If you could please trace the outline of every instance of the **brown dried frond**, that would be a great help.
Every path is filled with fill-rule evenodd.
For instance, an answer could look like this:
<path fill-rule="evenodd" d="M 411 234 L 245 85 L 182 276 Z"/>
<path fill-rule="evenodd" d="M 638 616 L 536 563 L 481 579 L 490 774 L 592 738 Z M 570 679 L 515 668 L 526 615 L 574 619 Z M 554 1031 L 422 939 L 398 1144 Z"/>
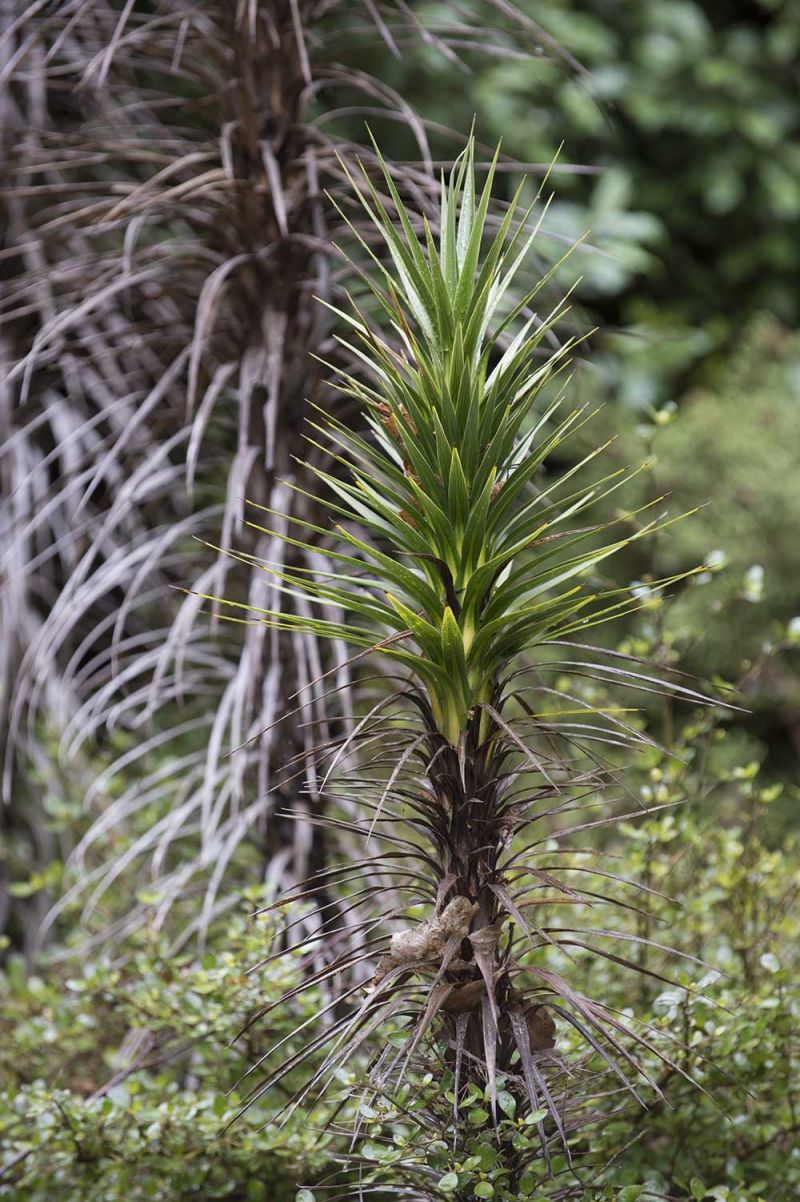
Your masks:
<path fill-rule="evenodd" d="M 179 900 L 202 883 L 200 915 L 191 907 L 190 933 L 206 929 L 235 868 L 239 843 L 249 838 L 267 864 L 290 845 L 282 871 L 297 879 L 326 858 L 322 833 L 275 818 L 286 791 L 275 783 L 280 759 L 313 755 L 349 707 L 346 666 L 335 694 L 320 682 L 332 656 L 309 636 L 270 632 L 260 623 L 230 626 L 200 596 L 225 594 L 260 609 L 293 604 L 252 561 L 288 555 L 283 518 L 266 532 L 249 526 L 242 496 L 291 519 L 314 520 L 313 504 L 282 482 L 296 473 L 307 399 L 322 399 L 315 352 L 330 358 L 328 313 L 313 296 L 344 304 L 347 283 L 329 244 L 347 228 L 324 198 L 326 189 L 349 206 L 345 166 L 375 161 L 372 149 L 356 146 L 327 118 L 346 95 L 348 109 L 381 110 L 404 121 L 418 158 L 393 169 L 398 186 L 418 211 L 432 212 L 437 185 L 425 123 L 407 101 L 366 70 L 399 30 L 419 36 L 421 18 L 399 3 L 389 25 L 370 0 L 272 0 L 270 4 L 133 5 L 91 0 L 78 6 L 23 4 L 6 33 L 7 60 L 2 79 L 3 273 L 0 415 L 0 539 L 4 556 L 0 585 L 0 727 L 5 733 L 4 820 L 26 828 L 32 863 L 47 864 L 70 853 L 67 834 L 54 841 L 36 815 L 46 793 L 85 795 L 87 806 L 108 807 L 118 767 L 131 780 L 107 821 L 124 832 L 146 799 L 160 817 L 138 840 L 126 871 L 134 880 L 156 877 L 164 897 Z M 535 31 L 504 2 L 494 33 L 463 17 L 425 33 L 446 54 L 494 40 L 497 53 L 516 54 Z M 103 815 L 78 847 L 72 865 L 93 881 L 92 906 L 116 878 Z M 33 948 L 47 895 L 12 902 Z M 303 706 L 285 738 L 275 739 L 274 723 L 295 708 L 291 696 L 302 688 Z M 160 768 L 164 748 L 175 748 L 182 766 L 179 784 Z M 290 790 L 299 810 L 320 807 L 312 771 L 306 796 Z M 117 750 L 112 728 L 135 742 L 136 751 Z M 141 921 L 143 906 L 127 912 L 118 933 Z M 56 769 L 49 740 L 62 738 L 63 766 Z M 85 750 L 106 763 L 99 773 Z"/>
<path fill-rule="evenodd" d="M 378 985 L 390 971 L 403 965 L 420 962 L 441 960 L 447 944 L 453 938 L 461 939 L 467 936 L 471 922 L 477 911 L 477 905 L 465 897 L 459 896 L 452 900 L 441 913 L 407 930 L 399 932 L 392 936 L 389 953 L 378 962 L 372 984 Z"/>

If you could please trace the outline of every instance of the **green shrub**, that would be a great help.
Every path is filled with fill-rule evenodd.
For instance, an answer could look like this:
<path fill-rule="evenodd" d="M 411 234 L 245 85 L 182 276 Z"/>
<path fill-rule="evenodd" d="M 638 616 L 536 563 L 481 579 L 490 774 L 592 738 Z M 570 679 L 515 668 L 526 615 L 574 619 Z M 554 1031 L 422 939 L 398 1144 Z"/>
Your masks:
<path fill-rule="evenodd" d="M 247 1082 L 236 1088 L 240 1075 L 265 1052 L 264 1039 L 276 1042 L 313 1014 L 317 1001 L 313 991 L 271 1013 L 266 1022 L 230 1046 L 249 1013 L 284 994 L 299 978 L 299 966 L 286 957 L 265 972 L 243 977 L 245 967 L 262 959 L 273 938 L 270 926 L 246 913 L 254 907 L 245 900 L 240 912 L 223 925 L 214 948 L 199 959 L 173 952 L 162 938 L 142 932 L 123 967 L 105 956 L 82 963 L 76 960 L 26 976 L 20 962 L 13 959 L 0 979 L 0 1192 L 14 1202 L 176 1202 L 191 1198 L 290 1202 L 299 1177 L 313 1178 L 325 1163 L 330 1137 L 320 1133 L 322 1112 L 280 1128 L 271 1121 L 281 1100 L 259 1101 L 228 1130 L 245 1097 Z M 286 1057 L 296 1051 L 302 1036 L 282 1049 Z"/>
<path fill-rule="evenodd" d="M 642 500 L 665 494 L 672 514 L 699 509 L 670 528 L 669 537 L 638 544 L 636 556 L 628 559 L 630 577 L 659 578 L 707 564 L 710 570 L 688 581 L 660 618 L 665 639 L 680 650 L 682 665 L 699 674 L 737 680 L 746 672 L 747 705 L 771 708 L 773 723 L 778 712 L 796 712 L 800 694 L 794 675 L 763 654 L 769 644 L 800 640 L 800 603 L 795 582 L 800 574 L 800 474 L 797 469 L 797 448 L 800 444 L 800 336 L 785 331 L 774 319 L 765 316 L 752 323 L 724 371 L 718 373 L 713 386 L 689 394 L 677 409 L 673 406 L 652 414 L 652 421 L 636 428 L 619 424 L 619 409 L 609 405 L 600 420 L 618 435 L 616 453 L 622 463 L 652 451 L 653 467 L 637 481 Z"/>
<path fill-rule="evenodd" d="M 800 990 L 798 979 L 800 920 L 796 902 L 800 847 L 794 834 L 775 847 L 768 842 L 769 813 L 782 788 L 765 782 L 758 763 L 737 757 L 737 723 L 718 715 L 699 715 L 680 729 L 667 753 L 655 750 L 641 767 L 641 801 L 679 804 L 678 809 L 626 828 L 625 870 L 657 892 L 639 898 L 640 915 L 627 915 L 632 930 L 704 960 L 717 971 L 680 970 L 669 958 L 642 946 L 640 964 L 647 971 L 676 978 L 680 989 L 653 978 L 646 990 L 656 1046 L 678 1040 L 688 1049 L 676 1057 L 681 1070 L 690 1073 L 716 1101 L 715 1105 L 677 1072 L 662 1069 L 660 1080 L 669 1104 L 655 1103 L 644 1123 L 632 1113 L 597 1126 L 590 1151 L 605 1164 L 619 1151 L 607 1176 L 617 1187 L 645 1181 L 653 1195 L 751 1202 L 790 1202 L 800 1189 L 797 1072 Z M 623 1010 L 633 1002 L 621 976 L 595 962 L 591 971 L 606 976 L 592 985 Z M 678 900 L 671 905 L 661 893 Z"/>

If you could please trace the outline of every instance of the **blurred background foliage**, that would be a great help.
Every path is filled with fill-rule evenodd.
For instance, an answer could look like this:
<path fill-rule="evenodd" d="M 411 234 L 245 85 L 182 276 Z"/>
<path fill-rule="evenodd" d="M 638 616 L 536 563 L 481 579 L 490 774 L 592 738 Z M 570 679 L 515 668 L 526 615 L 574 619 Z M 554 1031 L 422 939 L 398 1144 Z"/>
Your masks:
<path fill-rule="evenodd" d="M 787 753 L 800 754 L 800 733 L 797 722 L 800 693 L 795 672 L 782 673 L 762 654 L 772 641 L 800 639 L 800 598 L 797 583 L 800 567 L 797 533 L 800 499 L 797 449 L 800 444 L 800 337 L 790 333 L 771 316 L 753 319 L 711 384 L 687 392 L 678 410 L 662 409 L 651 425 L 642 425 L 622 438 L 624 454 L 643 442 L 654 458 L 648 486 L 653 494 L 666 493 L 683 508 L 704 507 L 677 524 L 654 546 L 651 564 L 642 565 L 661 577 L 707 563 L 712 580 L 702 575 L 703 591 L 689 586 L 671 612 L 671 629 L 687 647 L 681 658 L 688 668 L 704 676 L 734 678 L 746 668 L 745 689 L 749 704 L 759 711 L 760 728 L 777 742 L 787 740 Z"/>
<path fill-rule="evenodd" d="M 749 712 L 683 720 L 656 707 L 643 717 L 674 754 L 634 768 L 640 797 L 684 803 L 663 819 L 627 828 L 625 840 L 610 843 L 623 875 L 639 875 L 684 902 L 682 911 L 652 897 L 641 921 L 659 928 L 658 938 L 711 961 L 728 975 L 686 995 L 653 984 L 632 1000 L 603 960 L 586 969 L 606 976 L 593 987 L 622 1009 L 631 1006 L 696 1049 L 691 1067 L 722 1102 L 728 1120 L 679 1080 L 669 1081 L 673 1109 L 660 1108 L 632 1132 L 628 1116 L 591 1133 L 592 1153 L 616 1168 L 587 1192 L 587 1199 L 661 1197 L 739 1202 L 790 1202 L 800 1191 L 797 1082 L 798 770 L 800 763 L 800 471 L 800 8 L 790 0 L 618 0 L 518 0 L 518 6 L 561 45 L 561 55 L 445 53 L 437 39 L 404 32 L 391 45 L 372 43 L 363 68 L 392 87 L 424 117 L 435 153 L 451 156 L 449 129 L 464 133 L 474 117 L 484 147 L 501 137 L 507 156 L 548 165 L 560 148 L 549 237 L 566 241 L 592 231 L 578 265 L 578 320 L 596 328 L 576 386 L 587 399 L 604 402 L 592 437 L 614 434 L 620 462 L 653 457 L 639 484 L 643 498 L 669 493 L 671 512 L 704 507 L 627 560 L 625 570 L 644 607 L 622 634 L 621 649 L 687 668 L 714 682 L 738 684 Z M 258 895 L 245 892 L 211 928 L 204 956 L 174 947 L 146 927 L 134 937 L 126 962 L 64 960 L 32 976 L 6 940 L 0 995 L 0 1195 L 21 1202 L 170 1198 L 291 1199 L 299 1185 L 315 1186 L 332 1168 L 314 1123 L 275 1131 L 265 1104 L 221 1138 L 219 1131 L 237 1103 L 225 1095 L 256 1048 L 227 1048 L 244 1014 L 282 993 L 288 983 L 269 974 L 244 979 L 241 967 L 260 957 L 269 934 L 246 918 Z M 82 796 L 65 776 L 60 791 L 56 735 L 52 735 L 52 768 L 41 781 L 46 856 L 32 864 L 29 843 L 11 833 L 0 852 L 12 897 L 52 900 L 64 883 L 62 855 L 87 828 Z M 377 112 L 373 121 L 384 151 L 396 160 L 419 158 L 407 129 Z M 706 568 L 665 601 L 650 590 L 651 581 L 702 564 Z M 422 2 L 411 7 L 421 28 L 454 20 L 454 5 Z M 128 748 L 122 730 L 87 768 L 96 778 Z M 79 911 L 64 913 L 55 932 L 62 949 L 79 941 Z M 273 1039 L 296 1024 L 298 1015 L 277 1013 L 258 1038 Z M 461 0 L 474 26 L 490 19 L 489 2 Z M 475 1177 L 483 1198 L 503 1194 L 489 1169 Z M 133 842 L 153 816 L 145 806 L 117 848 Z M 180 773 L 178 744 L 159 751 L 161 767 Z M 106 804 L 131 785 L 119 772 L 105 784 Z M 343 110 L 337 118 L 344 131 L 363 122 Z M 398 1147 L 409 1135 L 387 1123 L 385 1130 Z M 701 1056 L 713 1049 L 720 1070 L 705 1069 Z M 127 902 L 112 886 L 111 909 Z M 244 848 L 239 874 L 251 866 Z"/>
<path fill-rule="evenodd" d="M 555 227 L 570 239 L 590 231 L 594 251 L 580 260 L 583 281 L 579 294 L 602 328 L 601 349 L 613 358 L 608 381 L 614 397 L 636 408 L 662 402 L 722 362 L 751 317 L 766 309 L 792 330 L 800 324 L 800 100 L 800 14 L 795 4 L 781 0 L 663 0 L 655 5 L 626 0 L 610 5 L 599 0 L 522 0 L 520 7 L 581 63 L 582 71 L 566 71 L 558 60 L 499 59 L 491 65 L 443 63 L 432 45 L 396 59 L 387 53 L 381 74 L 442 128 L 464 129 L 477 113 L 479 134 L 488 145 L 502 136 L 505 152 L 523 162 L 548 163 L 560 149 L 560 161 L 585 167 L 585 171 L 559 171 Z M 446 17 L 451 5 L 419 4 L 420 18 Z"/>

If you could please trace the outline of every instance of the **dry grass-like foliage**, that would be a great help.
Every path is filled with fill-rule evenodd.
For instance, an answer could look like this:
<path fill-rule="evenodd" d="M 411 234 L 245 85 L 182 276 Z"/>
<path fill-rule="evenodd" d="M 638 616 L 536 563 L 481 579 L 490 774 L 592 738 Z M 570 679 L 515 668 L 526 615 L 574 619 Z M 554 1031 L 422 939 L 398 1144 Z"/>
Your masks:
<path fill-rule="evenodd" d="M 342 133 L 353 116 L 404 123 L 416 161 L 392 170 L 412 210 L 430 213 L 437 189 L 426 127 L 409 103 L 364 69 L 378 44 L 399 55 L 423 41 L 449 56 L 559 49 L 503 0 L 427 30 L 404 0 L 296 0 L 227 4 L 69 2 L 54 6 L 9 4 L 2 41 L 3 272 L 8 280 L 2 301 L 0 665 L 6 819 L 10 839 L 21 840 L 35 865 L 71 854 L 88 913 L 101 906 L 105 925 L 117 919 L 109 888 L 126 873 L 157 888 L 162 920 L 175 899 L 193 890 L 191 925 L 202 931 L 226 900 L 221 886 L 245 849 L 269 880 L 300 879 L 325 862 L 320 828 L 273 819 L 280 804 L 311 811 L 319 804 L 313 768 L 299 787 L 275 785 L 274 754 L 311 764 L 309 730 L 331 729 L 348 710 L 348 668 L 340 666 L 334 698 L 315 682 L 339 654 L 305 633 L 269 631 L 261 624 L 223 625 L 200 595 L 223 594 L 257 609 L 304 604 L 276 592 L 265 575 L 225 554 L 231 547 L 274 563 L 321 566 L 325 539 L 310 554 L 244 526 L 244 497 L 294 518 L 314 515 L 316 499 L 292 491 L 307 400 L 327 402 L 312 351 L 336 358 L 328 313 L 313 296 L 337 302 L 351 276 L 330 250 L 342 223 L 322 193 L 344 197 L 344 170 L 356 150 Z M 76 847 L 39 821 L 46 798 L 66 791 L 100 814 Z M 0 917 L 30 949 L 36 944 L 48 895 L 21 904 L 2 892 Z M 274 731 L 299 689 L 305 705 L 295 719 Z M 119 935 L 138 921 L 141 907 L 133 903 L 114 928 Z"/>

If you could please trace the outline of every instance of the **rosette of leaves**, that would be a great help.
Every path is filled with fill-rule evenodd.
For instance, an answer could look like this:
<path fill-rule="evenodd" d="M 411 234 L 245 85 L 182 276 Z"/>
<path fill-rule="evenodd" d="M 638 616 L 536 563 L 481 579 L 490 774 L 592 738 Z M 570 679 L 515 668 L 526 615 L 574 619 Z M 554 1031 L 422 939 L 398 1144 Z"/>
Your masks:
<path fill-rule="evenodd" d="M 619 817 L 614 765 L 649 740 L 634 715 L 617 706 L 598 708 L 559 687 L 559 673 L 699 699 L 684 683 L 661 680 L 638 662 L 577 640 L 578 634 L 638 604 L 635 594 L 603 583 L 599 566 L 629 542 L 666 523 L 656 504 L 607 524 L 593 515 L 631 473 L 595 471 L 596 450 L 558 476 L 546 472 L 548 457 L 588 416 L 567 406 L 565 372 L 572 341 L 553 346 L 549 339 L 567 303 L 540 314 L 534 308 L 552 269 L 523 296 L 511 299 L 511 284 L 530 251 L 547 207 L 540 197 L 523 210 L 517 194 L 494 231 L 486 225 L 496 164 L 478 186 L 471 142 L 443 189 L 437 229 L 413 221 L 379 155 L 389 208 L 366 171 L 350 185 L 388 251 L 388 267 L 352 227 L 375 270 L 365 281 L 372 317 L 357 303 L 348 315 L 350 355 L 364 370 L 335 373 L 339 389 L 364 409 L 362 433 L 323 413 L 312 424 L 311 445 L 326 447 L 348 473 L 333 475 L 309 460 L 332 519 L 331 528 L 290 522 L 290 543 L 322 538 L 332 571 L 261 564 L 277 589 L 305 602 L 303 611 L 231 609 L 232 617 L 312 634 L 353 648 L 352 666 L 370 666 L 361 683 L 362 710 L 344 739 L 321 739 L 314 760 L 349 858 L 306 884 L 288 902 L 337 890 L 342 921 L 325 933 L 330 958 L 308 981 L 331 989 L 301 1058 L 326 1048 L 321 1065 L 289 1101 L 290 1110 L 326 1090 L 353 1057 L 371 1056 L 370 1081 L 378 1094 L 400 1081 L 416 1054 L 431 1046 L 448 1072 L 455 1126 L 475 1086 L 486 1099 L 485 1123 L 496 1126 L 507 1094 L 520 1121 L 531 1115 L 546 1165 L 555 1142 L 569 1159 L 569 1137 L 592 1087 L 574 1098 L 558 1048 L 557 1027 L 583 1045 L 585 1058 L 637 1099 L 660 1087 L 636 1060 L 635 1045 L 650 1046 L 646 1032 L 580 991 L 573 954 L 589 952 L 626 966 L 625 935 L 581 916 L 604 900 L 603 886 L 613 875 L 597 852 L 562 874 L 557 865 L 564 840 Z M 277 1055 L 253 1092 L 254 1099 L 298 1065 Z M 280 516 L 264 511 L 263 532 Z"/>

